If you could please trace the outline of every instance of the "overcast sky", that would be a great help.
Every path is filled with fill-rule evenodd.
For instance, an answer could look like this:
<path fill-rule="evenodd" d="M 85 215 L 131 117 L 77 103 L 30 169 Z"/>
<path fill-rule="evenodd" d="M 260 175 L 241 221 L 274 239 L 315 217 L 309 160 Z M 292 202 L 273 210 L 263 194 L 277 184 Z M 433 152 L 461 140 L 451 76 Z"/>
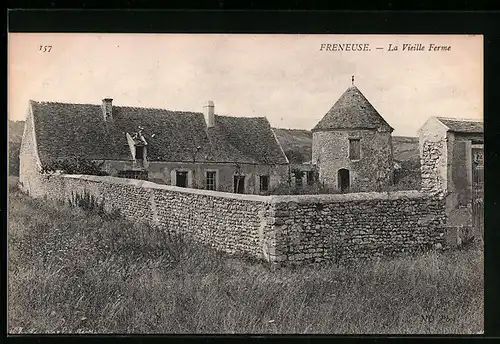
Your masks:
<path fill-rule="evenodd" d="M 351 75 L 355 75 L 355 84 L 391 126 L 395 128 L 394 135 L 415 136 L 418 129 L 430 116 L 438 116 L 483 119 L 483 36 L 294 35 L 192 35 L 150 34 L 16 34 L 9 34 L 8 76 L 9 118 L 13 120 L 24 120 L 29 100 L 100 104 L 102 98 L 111 97 L 115 105 L 164 108 L 173 110 L 202 111 L 207 100 L 214 100 L 216 114 L 233 116 L 265 116 L 274 127 L 310 129 L 317 123 L 351 84 Z M 371 51 L 319 51 L 322 44 L 344 43 L 369 44 Z M 425 44 L 426 51 L 401 51 L 404 43 Z M 451 47 L 451 51 L 427 51 L 430 43 Z M 40 52 L 40 45 L 52 45 L 51 52 Z M 388 52 L 388 44 L 399 45 L 399 51 Z"/>

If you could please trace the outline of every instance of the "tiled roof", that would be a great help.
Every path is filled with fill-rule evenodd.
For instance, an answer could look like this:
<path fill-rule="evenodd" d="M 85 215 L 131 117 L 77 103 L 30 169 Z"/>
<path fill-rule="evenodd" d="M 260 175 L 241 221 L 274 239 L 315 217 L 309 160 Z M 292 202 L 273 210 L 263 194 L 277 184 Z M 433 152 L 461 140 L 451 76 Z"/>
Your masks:
<path fill-rule="evenodd" d="M 482 121 L 476 120 L 458 119 L 454 118 L 436 117 L 439 121 L 449 128 L 450 131 L 461 133 L 484 133 L 484 126 Z"/>
<path fill-rule="evenodd" d="M 203 113 L 174 111 L 159 109 L 113 106 L 113 119 L 104 121 L 101 105 L 75 104 L 30 101 L 34 117 L 39 153 L 41 160 L 79 156 L 99 160 L 105 159 L 114 160 L 130 160 L 131 156 L 126 137 L 126 133 L 132 134 L 138 131 L 140 125 L 143 129 L 142 134 L 148 143 L 147 154 L 149 161 L 195 162 L 209 162 L 286 164 L 287 160 L 280 147 L 266 118 L 262 117 L 252 118 L 215 116 L 215 127 L 207 129 Z"/>
<path fill-rule="evenodd" d="M 364 96 L 357 87 L 351 85 L 313 129 L 313 131 L 333 129 L 376 129 L 393 130 L 390 126 Z"/>

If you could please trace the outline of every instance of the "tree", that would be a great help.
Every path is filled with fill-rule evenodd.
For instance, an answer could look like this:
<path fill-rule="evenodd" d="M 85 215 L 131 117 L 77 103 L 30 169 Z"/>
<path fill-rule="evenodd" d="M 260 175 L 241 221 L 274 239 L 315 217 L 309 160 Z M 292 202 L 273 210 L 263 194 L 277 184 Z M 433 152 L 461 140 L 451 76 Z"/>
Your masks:
<path fill-rule="evenodd" d="M 294 149 L 290 149 L 285 152 L 285 154 L 287 157 L 290 163 L 299 164 L 303 163 L 305 160 L 305 158 L 302 152 L 299 151 Z"/>

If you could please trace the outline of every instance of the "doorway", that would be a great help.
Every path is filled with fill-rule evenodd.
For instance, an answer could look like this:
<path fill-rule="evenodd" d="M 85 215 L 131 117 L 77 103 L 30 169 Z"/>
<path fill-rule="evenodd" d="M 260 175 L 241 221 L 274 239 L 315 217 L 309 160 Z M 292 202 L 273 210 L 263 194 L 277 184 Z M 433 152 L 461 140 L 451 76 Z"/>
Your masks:
<path fill-rule="evenodd" d="M 244 192 L 245 177 L 240 175 L 235 175 L 234 178 L 234 193 L 238 193 L 243 194 Z"/>
<path fill-rule="evenodd" d="M 348 192 L 350 187 L 350 175 L 349 170 L 345 169 L 340 169 L 338 172 L 338 189 L 343 193 Z"/>
<path fill-rule="evenodd" d="M 473 224 L 475 233 L 483 237 L 484 213 L 484 156 L 483 149 L 482 145 L 473 145 L 472 150 L 472 206 Z"/>

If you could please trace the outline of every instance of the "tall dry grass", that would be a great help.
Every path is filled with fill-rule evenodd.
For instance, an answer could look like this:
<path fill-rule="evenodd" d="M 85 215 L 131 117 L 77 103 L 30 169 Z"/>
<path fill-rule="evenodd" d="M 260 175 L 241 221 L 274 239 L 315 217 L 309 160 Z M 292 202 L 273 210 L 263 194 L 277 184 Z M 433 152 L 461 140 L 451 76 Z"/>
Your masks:
<path fill-rule="evenodd" d="M 483 252 L 478 248 L 441 254 L 433 253 L 411 258 L 340 265 L 328 264 L 290 268 L 276 268 L 265 264 L 228 256 L 205 247 L 180 241 L 172 243 L 168 237 L 152 232 L 147 226 L 134 224 L 119 218 L 101 218 L 98 214 L 47 201 L 31 199 L 11 188 L 9 200 L 8 255 L 8 325 L 10 333 L 299 333 L 367 334 L 376 333 L 404 334 L 455 333 L 477 333 L 483 330 Z"/>

